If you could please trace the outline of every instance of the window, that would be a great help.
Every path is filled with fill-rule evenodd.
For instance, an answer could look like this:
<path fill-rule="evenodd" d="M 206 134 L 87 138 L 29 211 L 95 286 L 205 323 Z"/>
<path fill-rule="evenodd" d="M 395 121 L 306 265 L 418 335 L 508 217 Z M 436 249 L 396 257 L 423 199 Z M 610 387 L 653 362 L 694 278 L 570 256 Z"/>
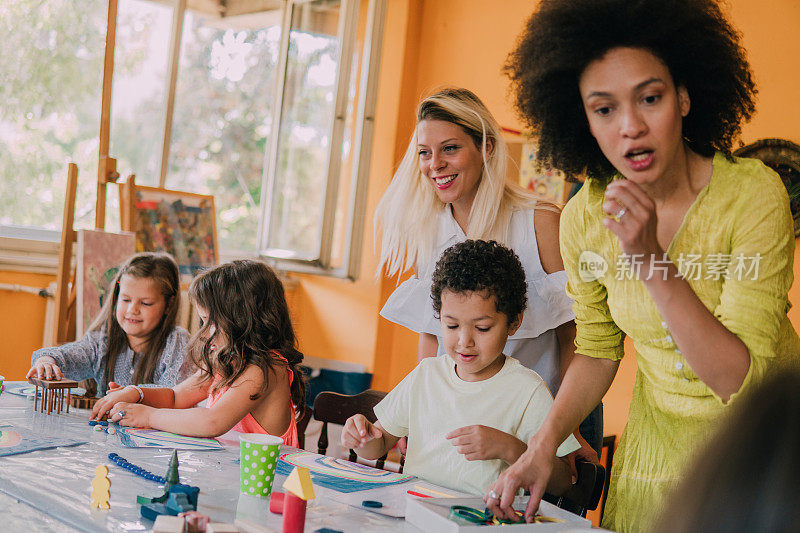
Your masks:
<path fill-rule="evenodd" d="M 110 137 L 110 152 L 121 175 L 136 174 L 138 183 L 215 195 L 220 246 L 226 255 L 263 255 L 285 268 L 353 278 L 358 275 L 379 52 L 386 0 L 263 0 L 257 13 L 232 13 L 242 5 L 229 2 L 188 2 L 209 11 L 185 9 L 179 0 L 119 0 L 116 22 Z M 76 161 L 80 169 L 77 227 L 89 227 L 93 222 L 107 1 L 87 0 L 77 5 L 70 0 L 19 0 L 0 10 L 0 23 L 18 28 L 4 41 L 20 54 L 6 54 L 0 65 L 6 105 L 0 109 L 0 224 L 59 228 L 68 161 Z M 115 214 L 116 192 L 110 188 L 108 218 Z M 38 209 L 30 209 L 34 197 Z"/>
<path fill-rule="evenodd" d="M 166 182 L 169 187 L 215 195 L 219 244 L 229 251 L 256 253 L 258 220 L 261 216 L 260 200 L 266 149 L 271 126 L 281 29 L 281 9 L 259 14 L 235 25 L 223 23 L 218 19 L 189 11 L 185 13 Z"/>
<path fill-rule="evenodd" d="M 75 161 L 80 167 L 75 226 L 86 228 L 93 227 L 97 168 L 98 140 L 107 4 L 106 0 L 84 0 L 79 11 L 73 0 L 18 0 L 3 3 L 0 9 L 0 28 L 4 28 L 0 58 L 0 93 L 2 97 L 0 108 L 0 224 L 61 229 L 68 161 Z"/>

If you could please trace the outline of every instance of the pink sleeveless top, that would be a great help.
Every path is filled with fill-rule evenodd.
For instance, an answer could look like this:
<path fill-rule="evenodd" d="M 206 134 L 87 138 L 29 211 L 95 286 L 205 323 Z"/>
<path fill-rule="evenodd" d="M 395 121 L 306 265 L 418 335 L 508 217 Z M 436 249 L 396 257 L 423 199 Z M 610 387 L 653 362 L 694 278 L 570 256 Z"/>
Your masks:
<path fill-rule="evenodd" d="M 290 399 L 289 403 L 290 415 L 290 424 L 286 432 L 280 436 L 283 440 L 285 445 L 297 448 L 299 447 L 295 408 Z M 246 413 L 248 414 L 231 429 L 243 433 L 251 433 L 270 434 L 256 420 L 251 413 Z M 229 387 L 224 387 L 215 394 L 210 392 L 208 399 L 208 407 L 213 406 L 227 391 Z M 290 388 L 293 380 L 293 371 L 287 367 L 287 372 Z M 213 390 L 215 384 L 219 381 L 220 377 L 215 376 L 211 389 Z M 286 359 L 278 354 L 275 355 L 286 363 Z"/>

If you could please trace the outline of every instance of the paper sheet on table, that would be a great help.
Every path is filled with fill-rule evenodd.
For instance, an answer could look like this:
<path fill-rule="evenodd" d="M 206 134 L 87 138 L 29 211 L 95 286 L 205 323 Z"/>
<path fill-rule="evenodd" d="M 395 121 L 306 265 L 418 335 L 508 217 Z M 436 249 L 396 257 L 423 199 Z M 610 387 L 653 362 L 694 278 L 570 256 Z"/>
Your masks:
<path fill-rule="evenodd" d="M 287 476 L 294 467 L 300 466 L 308 468 L 314 483 L 344 493 L 361 491 L 388 485 L 402 483 L 415 478 L 414 476 L 406 475 L 375 468 L 332 457 L 309 452 L 286 453 L 280 456 L 276 472 Z"/>
<path fill-rule="evenodd" d="M 5 456 L 26 453 L 31 451 L 66 446 L 72 446 L 86 443 L 88 441 L 82 441 L 68 438 L 58 437 L 53 437 L 46 434 L 41 434 L 25 429 L 9 425 L 0 426 L 0 456 Z"/>
<path fill-rule="evenodd" d="M 141 447 L 147 447 L 166 448 L 186 450 L 218 450 L 224 447 L 214 439 L 208 438 L 191 437 L 152 429 L 142 428 L 133 428 L 118 426 L 117 433 L 123 446 L 132 448 Z"/>

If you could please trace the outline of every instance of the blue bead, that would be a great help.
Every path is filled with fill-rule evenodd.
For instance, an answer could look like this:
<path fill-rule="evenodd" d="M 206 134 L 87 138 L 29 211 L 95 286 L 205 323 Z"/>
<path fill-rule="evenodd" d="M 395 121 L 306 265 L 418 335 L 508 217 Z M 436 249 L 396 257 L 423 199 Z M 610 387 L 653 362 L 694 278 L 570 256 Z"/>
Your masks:
<path fill-rule="evenodd" d="M 89 426 L 94 426 L 98 424 L 98 421 L 94 420 L 89 420 L 88 423 Z"/>

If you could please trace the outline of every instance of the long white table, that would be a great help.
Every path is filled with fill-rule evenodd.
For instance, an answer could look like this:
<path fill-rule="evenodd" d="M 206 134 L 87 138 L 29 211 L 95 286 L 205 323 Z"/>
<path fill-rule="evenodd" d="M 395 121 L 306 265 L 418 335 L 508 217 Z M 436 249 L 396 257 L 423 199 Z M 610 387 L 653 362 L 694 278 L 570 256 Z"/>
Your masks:
<path fill-rule="evenodd" d="M 4 393 L 0 397 L 0 425 L 10 425 L 39 432 L 88 441 L 82 445 L 56 448 L 0 457 L 0 531 L 6 532 L 149 531 L 153 523 L 141 517 L 136 498 L 138 494 L 161 494 L 161 485 L 133 474 L 110 461 L 107 456 L 113 451 L 129 461 L 158 475 L 164 475 L 173 450 L 149 448 L 130 448 L 120 445 L 118 436 L 95 431 L 88 424 L 88 410 L 72 409 L 67 413 L 45 415 L 33 410 L 33 399 Z M 233 523 L 238 516 L 280 531 L 283 517 L 268 512 L 258 499 L 239 495 L 239 448 L 237 434 L 227 434 L 220 439 L 225 448 L 217 451 L 178 451 L 180 482 L 200 487 L 198 511 L 211 517 L 211 521 Z M 348 494 L 341 493 L 315 485 L 316 498 L 308 504 L 306 531 L 328 528 L 345 532 L 420 531 L 402 519 L 376 514 L 348 504 L 369 500 L 384 501 L 389 508 L 404 508 L 408 490 L 421 481 L 414 481 Z M 110 510 L 91 510 L 91 485 L 96 465 L 108 465 L 111 484 Z M 275 488 L 282 486 L 284 477 L 279 475 L 275 480 Z"/>

